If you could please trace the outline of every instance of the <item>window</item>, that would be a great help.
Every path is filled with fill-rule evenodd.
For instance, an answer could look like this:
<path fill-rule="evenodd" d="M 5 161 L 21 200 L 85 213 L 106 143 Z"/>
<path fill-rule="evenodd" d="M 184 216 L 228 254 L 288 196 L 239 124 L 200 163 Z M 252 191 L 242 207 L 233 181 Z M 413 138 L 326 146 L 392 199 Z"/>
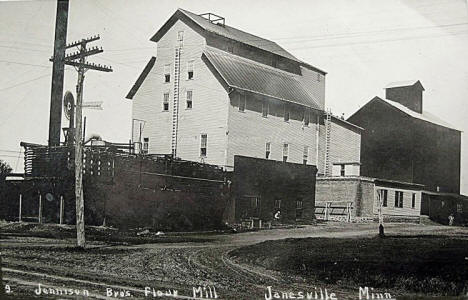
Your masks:
<path fill-rule="evenodd" d="M 321 80 L 321 74 L 319 73 L 317 73 L 317 81 L 320 82 Z"/>
<path fill-rule="evenodd" d="M 412 193 L 412 208 L 414 209 L 416 205 L 416 194 L 414 193 Z"/>
<path fill-rule="evenodd" d="M 457 203 L 457 213 L 463 213 L 463 204 L 461 203 Z"/>
<path fill-rule="evenodd" d="M 290 117 L 290 113 L 289 108 L 285 103 L 284 108 L 284 121 L 289 122 Z"/>
<path fill-rule="evenodd" d="M 192 98 L 192 93 L 193 95 L 192 91 L 187 91 L 186 94 L 186 109 L 192 109 L 193 105 Z"/>
<path fill-rule="evenodd" d="M 257 197 L 252 197 L 250 203 L 251 201 L 251 208 L 254 209 L 258 207 L 258 202 L 259 202 Z"/>
<path fill-rule="evenodd" d="M 207 134 L 201 134 L 200 152 L 200 156 L 202 157 L 206 157 L 207 155 Z"/>
<path fill-rule="evenodd" d="M 262 106 L 262 115 L 263 117 L 267 117 L 269 112 L 269 105 L 268 101 L 264 100 L 266 101 L 263 101 Z"/>
<path fill-rule="evenodd" d="M 308 110 L 306 110 L 304 111 L 303 124 L 304 126 L 308 127 L 310 122 L 310 114 Z"/>
<path fill-rule="evenodd" d="M 281 207 L 281 200 L 277 199 L 276 201 L 275 199 L 275 209 L 280 209 Z"/>
<path fill-rule="evenodd" d="M 401 191 L 395 191 L 395 207 L 402 208 L 403 206 L 403 192 Z"/>
<path fill-rule="evenodd" d="M 303 153 L 303 164 L 307 164 L 309 152 L 309 148 L 308 146 L 304 146 Z"/>
<path fill-rule="evenodd" d="M 239 111 L 243 112 L 245 111 L 246 103 L 246 99 L 245 95 L 239 95 Z"/>
<path fill-rule="evenodd" d="M 170 64 L 168 64 L 164 66 L 164 81 L 165 83 L 169 83 L 170 81 Z"/>
<path fill-rule="evenodd" d="M 301 200 L 297 200 L 296 203 L 296 218 L 302 218 L 303 201 Z"/>
<path fill-rule="evenodd" d="M 178 33 L 178 37 L 177 35 L 178 39 L 176 40 L 180 41 L 183 41 L 184 35 L 184 31 L 179 31 Z"/>
<path fill-rule="evenodd" d="M 340 166 L 340 176 L 345 176 L 345 166 L 346 165 L 342 164 Z"/>
<path fill-rule="evenodd" d="M 194 62 L 195 61 L 191 60 L 187 62 L 187 79 L 189 80 L 193 79 L 194 73 Z"/>
<path fill-rule="evenodd" d="M 382 190 L 381 191 L 381 197 L 383 198 L 382 201 L 382 205 L 383 207 L 387 207 L 388 199 L 388 190 L 384 189 Z"/>
<path fill-rule="evenodd" d="M 164 93 L 163 98 L 163 111 L 169 111 L 169 93 Z"/>
<path fill-rule="evenodd" d="M 268 141 L 265 145 L 265 158 L 268 159 L 270 158 L 271 150 L 271 143 L 269 142 Z"/>
<path fill-rule="evenodd" d="M 142 153 L 143 154 L 148 154 L 149 144 L 149 138 L 144 138 L 143 142 Z"/>
<path fill-rule="evenodd" d="M 283 146 L 283 162 L 286 162 L 288 158 L 289 152 L 289 145 L 286 143 L 284 143 Z"/>
<path fill-rule="evenodd" d="M 234 51 L 234 47 L 232 45 L 228 45 L 227 47 L 227 51 L 231 53 L 235 52 Z"/>

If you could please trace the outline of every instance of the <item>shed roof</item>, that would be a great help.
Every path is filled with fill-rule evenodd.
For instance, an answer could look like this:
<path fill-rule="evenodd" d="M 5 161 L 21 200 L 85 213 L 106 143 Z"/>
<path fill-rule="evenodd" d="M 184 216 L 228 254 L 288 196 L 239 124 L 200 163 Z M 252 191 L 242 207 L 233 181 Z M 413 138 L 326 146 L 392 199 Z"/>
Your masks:
<path fill-rule="evenodd" d="M 411 117 L 432 123 L 441 126 L 451 129 L 459 131 L 456 127 L 442 120 L 436 116 L 429 112 L 425 111 L 424 111 L 420 114 L 395 101 L 378 97 L 373 98 L 377 99 L 386 103 L 408 115 Z"/>
<path fill-rule="evenodd" d="M 229 87 L 259 94 L 309 107 L 317 110 L 321 110 L 319 103 L 315 98 L 303 85 L 303 81 L 299 80 L 300 75 L 298 75 L 275 68 L 226 52 L 210 47 L 206 47 L 203 54 L 210 63 Z"/>

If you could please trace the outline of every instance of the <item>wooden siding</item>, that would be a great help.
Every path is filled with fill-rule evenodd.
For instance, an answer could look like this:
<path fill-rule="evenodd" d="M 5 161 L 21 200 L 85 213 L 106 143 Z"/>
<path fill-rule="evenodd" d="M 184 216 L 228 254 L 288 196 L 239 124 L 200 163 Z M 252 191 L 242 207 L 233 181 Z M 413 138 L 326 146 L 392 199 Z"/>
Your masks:
<path fill-rule="evenodd" d="M 309 146 L 308 160 L 307 164 L 312 165 L 316 165 L 316 115 L 314 111 L 310 111 L 310 122 L 309 126 L 303 126 L 303 117 L 304 107 L 296 105 L 286 105 L 290 110 L 290 119 L 288 122 L 284 121 L 284 102 L 264 98 L 251 94 L 247 94 L 246 108 L 244 112 L 239 112 L 239 93 L 235 92 L 231 94 L 229 109 L 229 118 L 228 125 L 229 129 L 228 140 L 227 164 L 232 166 L 234 155 L 240 155 L 261 158 L 265 158 L 265 143 L 271 142 L 271 150 L 270 159 L 280 161 L 282 161 L 283 157 L 282 152 L 284 143 L 289 144 L 289 151 L 288 162 L 299 163 L 303 163 L 303 156 L 304 146 Z M 262 117 L 262 102 L 266 100 L 269 104 L 269 113 L 267 117 Z"/>
<path fill-rule="evenodd" d="M 171 154 L 172 117 L 174 85 L 174 58 L 175 48 L 178 44 L 177 35 L 179 31 L 184 31 L 184 38 L 180 63 L 179 108 L 179 122 L 177 156 L 184 160 L 200 161 L 200 135 L 203 133 L 208 135 L 207 155 L 203 162 L 219 165 L 225 165 L 225 152 L 227 141 L 226 133 L 227 127 L 227 110 L 229 99 L 225 90 L 201 59 L 201 56 L 206 40 L 181 21 L 177 21 L 160 40 L 157 47 L 157 59 L 154 67 L 135 96 L 133 101 L 133 119 L 138 119 L 146 121 L 143 128 L 142 139 L 149 136 L 149 154 Z M 164 83 L 164 67 L 167 63 L 171 65 L 171 83 Z M 192 80 L 187 80 L 187 62 L 194 60 L 194 76 Z M 163 95 L 166 91 L 170 93 L 169 111 L 163 111 Z M 192 91 L 193 109 L 186 109 L 186 94 L 188 90 Z"/>
<path fill-rule="evenodd" d="M 378 186 L 376 184 L 374 192 L 374 206 L 373 213 L 377 216 L 379 205 L 377 197 L 377 190 L 382 189 L 387 190 L 387 207 L 382 207 L 382 212 L 384 216 L 420 216 L 421 206 L 421 191 L 416 190 L 412 190 L 397 188 L 393 188 Z M 395 192 L 398 191 L 403 192 L 403 208 L 395 207 Z M 413 192 L 416 196 L 415 201 L 415 208 L 412 208 L 412 196 Z"/>
<path fill-rule="evenodd" d="M 436 191 L 438 185 L 441 192 L 460 193 L 460 166 L 461 132 L 429 122 L 408 116 L 403 112 L 378 99 L 374 98 L 347 120 L 365 129 L 362 133 L 361 165 L 361 174 L 365 176 L 395 180 L 426 185 L 426 189 Z"/>
<path fill-rule="evenodd" d="M 347 125 L 344 125 L 339 121 L 332 118 L 331 123 L 329 157 L 329 169 L 332 170 L 333 164 L 346 163 L 360 163 L 361 132 L 357 129 L 353 128 Z M 323 174 L 324 170 L 325 158 L 326 129 L 324 124 L 320 124 L 320 128 L 319 167 L 319 174 Z M 354 169 L 352 171 L 354 175 L 359 175 L 359 172 Z M 351 171 L 349 167 L 347 169 Z"/>
<path fill-rule="evenodd" d="M 313 97 L 316 101 L 319 106 L 322 110 L 325 110 L 325 75 L 322 74 L 316 71 L 313 71 L 305 67 L 301 67 L 301 71 L 302 75 L 301 80 L 306 83 L 304 86 L 307 90 Z"/>

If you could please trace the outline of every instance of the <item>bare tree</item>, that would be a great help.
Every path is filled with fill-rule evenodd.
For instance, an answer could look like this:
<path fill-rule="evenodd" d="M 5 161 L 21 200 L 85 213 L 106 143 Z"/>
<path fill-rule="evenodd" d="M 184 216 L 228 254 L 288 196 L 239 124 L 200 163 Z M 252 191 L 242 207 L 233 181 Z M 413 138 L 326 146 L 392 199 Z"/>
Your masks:
<path fill-rule="evenodd" d="M 12 170 L 12 169 L 8 163 L 2 160 L 0 160 L 0 180 L 4 180 L 8 173 L 9 174 Z"/>

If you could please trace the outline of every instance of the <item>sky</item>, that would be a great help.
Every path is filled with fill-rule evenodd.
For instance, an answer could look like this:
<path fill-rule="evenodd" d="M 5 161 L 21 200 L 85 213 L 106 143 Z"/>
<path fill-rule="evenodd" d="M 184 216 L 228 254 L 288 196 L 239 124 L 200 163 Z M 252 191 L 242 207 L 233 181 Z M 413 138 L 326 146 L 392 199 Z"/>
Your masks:
<path fill-rule="evenodd" d="M 156 56 L 156 44 L 148 40 L 179 7 L 197 13 L 213 12 L 226 18 L 226 24 L 276 42 L 297 57 L 327 72 L 326 81 L 326 105 L 334 114 L 348 117 L 375 96 L 384 96 L 384 88 L 389 82 L 420 79 L 425 89 L 423 100 L 424 109 L 462 130 L 462 194 L 468 194 L 468 145 L 466 134 L 468 130 L 468 0 L 288 0 L 241 0 L 233 1 L 211 0 L 158 1 L 152 0 L 70 0 L 67 42 L 99 34 L 102 39 L 90 45 L 103 47 L 104 53 L 91 57 L 90 61 L 113 66 L 113 73 L 90 71 L 86 73 L 84 88 L 84 101 L 103 101 L 103 110 L 87 110 L 83 112 L 87 119 L 87 134 L 98 133 L 105 141 L 128 142 L 131 132 L 131 102 L 125 96 L 152 55 Z M 52 64 L 48 61 L 53 52 L 56 0 L 16 1 L 0 1 L 0 159 L 5 160 L 18 172 L 23 172 L 23 155 L 20 141 L 47 144 Z M 77 75 L 73 67 L 66 67 L 64 91 L 75 91 Z M 65 128 L 68 123 L 64 116 L 61 126 Z"/>

